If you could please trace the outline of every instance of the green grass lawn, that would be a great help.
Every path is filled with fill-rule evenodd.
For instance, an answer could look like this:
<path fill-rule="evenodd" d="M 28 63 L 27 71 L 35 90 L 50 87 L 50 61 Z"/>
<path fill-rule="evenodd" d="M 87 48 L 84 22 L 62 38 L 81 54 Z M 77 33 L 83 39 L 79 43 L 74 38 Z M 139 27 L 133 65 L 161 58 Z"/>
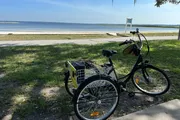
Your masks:
<path fill-rule="evenodd" d="M 59 40 L 63 39 L 64 41 L 64 39 L 68 40 L 75 39 L 82 39 L 97 38 L 111 38 L 114 36 L 110 36 L 105 34 L 13 34 L 11 35 L 0 35 L 0 40 Z"/>
<path fill-rule="evenodd" d="M 0 35 L 0 40 L 64 40 L 79 39 L 83 39 L 100 38 L 105 38 L 122 37 L 131 36 L 131 34 L 127 34 L 122 33 L 118 34 L 118 36 L 113 36 L 105 34 L 20 34 L 4 35 Z M 166 33 L 167 32 L 163 33 L 144 33 L 145 36 L 178 36 L 178 33 L 176 32 L 170 32 Z"/>
<path fill-rule="evenodd" d="M 144 32 L 146 33 L 142 33 L 146 36 L 178 36 L 178 33 L 176 32 L 151 32 L 153 33 L 149 32 Z M 119 33 L 118 35 L 123 37 L 127 36 L 131 36 L 131 34 L 130 33 L 124 34 Z"/>
<path fill-rule="evenodd" d="M 95 61 L 98 65 L 99 64 L 106 61 L 106 58 L 101 55 L 101 49 L 111 49 L 119 51 L 117 56 L 116 54 L 113 58 L 117 70 L 120 75 L 124 75 L 128 73 L 136 59 L 136 57 L 130 56 L 123 56 L 122 51 L 125 47 L 119 47 L 117 43 L 107 43 L 109 44 L 87 45 L 63 44 L 62 45 L 48 46 L 6 47 L 0 48 L 0 75 L 4 74 L 6 76 L 0 78 L 0 118 L 5 115 L 9 113 L 13 113 L 13 119 L 20 119 L 29 118 L 36 119 L 37 114 L 42 116 L 47 115 L 53 118 L 52 114 L 61 117 L 71 114 L 72 107 L 70 98 L 67 94 L 64 87 L 63 76 L 64 61 L 69 60 L 90 59 Z M 150 41 L 151 53 L 151 63 L 156 66 L 160 68 L 165 70 L 172 82 L 172 86 L 170 91 L 162 97 L 164 101 L 170 100 L 176 98 L 180 99 L 180 81 L 179 83 L 180 75 L 180 53 L 179 55 L 180 47 L 180 41 L 172 40 L 167 41 Z M 43 93 L 44 88 L 50 88 L 52 87 L 58 87 L 58 96 L 54 96 L 50 97 Z"/>

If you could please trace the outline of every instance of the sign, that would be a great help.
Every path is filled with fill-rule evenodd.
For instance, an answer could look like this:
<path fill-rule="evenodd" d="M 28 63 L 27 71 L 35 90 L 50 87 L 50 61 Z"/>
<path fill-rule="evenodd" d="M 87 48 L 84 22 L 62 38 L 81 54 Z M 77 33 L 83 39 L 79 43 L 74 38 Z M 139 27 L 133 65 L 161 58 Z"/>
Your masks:
<path fill-rule="evenodd" d="M 179 27 L 179 31 L 178 40 L 180 40 L 180 25 Z"/>
<path fill-rule="evenodd" d="M 127 23 L 128 24 L 132 24 L 132 18 L 127 18 L 126 24 Z"/>

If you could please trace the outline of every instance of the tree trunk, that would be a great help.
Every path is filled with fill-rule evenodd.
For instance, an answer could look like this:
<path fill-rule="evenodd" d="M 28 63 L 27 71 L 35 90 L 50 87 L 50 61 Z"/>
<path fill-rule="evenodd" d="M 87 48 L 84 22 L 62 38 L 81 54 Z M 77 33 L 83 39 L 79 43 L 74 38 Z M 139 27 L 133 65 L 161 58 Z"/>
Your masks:
<path fill-rule="evenodd" d="M 178 40 L 180 40 L 180 25 L 179 28 Z"/>

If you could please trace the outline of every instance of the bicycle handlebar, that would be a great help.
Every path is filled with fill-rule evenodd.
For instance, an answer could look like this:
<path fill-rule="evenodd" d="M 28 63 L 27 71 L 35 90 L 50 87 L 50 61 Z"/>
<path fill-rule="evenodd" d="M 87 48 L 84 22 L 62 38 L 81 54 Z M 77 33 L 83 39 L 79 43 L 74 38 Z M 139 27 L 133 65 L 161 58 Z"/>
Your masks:
<path fill-rule="evenodd" d="M 139 29 L 137 28 L 136 27 L 136 31 L 130 31 L 130 33 L 134 35 L 139 33 Z"/>
<path fill-rule="evenodd" d="M 119 46 L 126 45 L 124 44 L 129 44 L 136 41 L 132 40 L 131 38 L 130 40 L 126 40 L 126 41 L 119 44 Z"/>
<path fill-rule="evenodd" d="M 141 51 L 143 44 L 141 39 L 141 35 L 146 41 L 148 50 L 147 53 L 148 55 L 149 53 L 149 48 L 150 50 L 148 42 L 145 36 L 141 33 L 140 33 L 138 28 L 136 28 L 136 31 L 130 31 L 130 33 L 134 35 L 137 34 L 138 37 L 140 42 L 140 47 L 139 48 Z M 126 41 L 119 44 L 119 46 L 126 44 L 128 44 L 136 41 L 132 40 L 131 38 L 130 40 L 126 40 Z"/>

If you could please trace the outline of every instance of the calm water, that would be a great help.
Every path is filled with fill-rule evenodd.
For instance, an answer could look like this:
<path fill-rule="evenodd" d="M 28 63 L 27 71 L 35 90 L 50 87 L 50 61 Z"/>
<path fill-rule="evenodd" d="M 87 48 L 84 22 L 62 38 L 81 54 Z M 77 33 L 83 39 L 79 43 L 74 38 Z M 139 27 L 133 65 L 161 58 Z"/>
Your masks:
<path fill-rule="evenodd" d="M 35 31 L 50 31 L 54 32 L 67 31 L 91 31 L 108 32 L 121 32 L 125 30 L 125 26 L 123 25 L 119 25 L 107 24 L 109 25 L 101 24 L 88 24 L 70 23 L 62 23 L 44 22 L 10 22 L 4 23 L 6 22 L 0 22 L 0 31 Z M 178 29 L 176 28 L 164 28 L 142 27 L 138 27 L 142 32 L 143 31 L 178 31 Z M 135 30 L 136 27 L 131 28 L 134 30 Z"/>

